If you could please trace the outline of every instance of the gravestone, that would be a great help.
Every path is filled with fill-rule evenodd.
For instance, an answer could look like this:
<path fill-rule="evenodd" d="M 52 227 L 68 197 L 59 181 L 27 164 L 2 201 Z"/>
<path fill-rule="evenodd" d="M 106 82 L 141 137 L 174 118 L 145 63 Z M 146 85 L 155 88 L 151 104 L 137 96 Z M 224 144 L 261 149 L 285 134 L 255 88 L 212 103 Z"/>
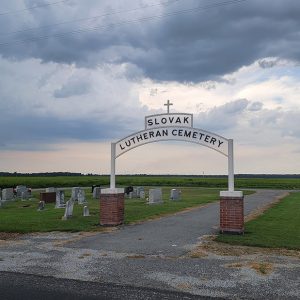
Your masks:
<path fill-rule="evenodd" d="M 133 192 L 129 192 L 128 194 L 128 198 L 131 199 L 133 198 Z"/>
<path fill-rule="evenodd" d="M 86 217 L 90 216 L 89 211 L 89 210 L 88 206 L 84 206 L 83 211 L 83 216 Z"/>
<path fill-rule="evenodd" d="M 78 192 L 78 204 L 83 205 L 81 204 L 85 204 L 87 203 L 85 195 L 85 191 L 82 189 L 81 188 Z"/>
<path fill-rule="evenodd" d="M 28 199 L 29 198 L 29 194 L 27 190 L 26 191 L 22 191 L 21 195 L 21 199 L 24 200 Z"/>
<path fill-rule="evenodd" d="M 41 211 L 45 209 L 45 201 L 39 201 L 38 208 L 38 209 L 36 210 Z"/>
<path fill-rule="evenodd" d="M 181 191 L 177 189 L 171 189 L 170 196 L 170 200 L 176 201 L 180 200 L 181 196 Z"/>
<path fill-rule="evenodd" d="M 145 199 L 145 192 L 143 191 L 140 192 L 140 197 L 141 199 Z"/>
<path fill-rule="evenodd" d="M 64 208 L 66 206 L 64 202 L 64 191 L 62 190 L 60 190 L 56 192 L 56 203 L 55 208 Z"/>
<path fill-rule="evenodd" d="M 163 203 L 162 196 L 162 189 L 160 188 L 156 188 L 158 189 L 149 189 L 149 200 L 148 204 L 159 204 Z"/>
<path fill-rule="evenodd" d="M 62 216 L 62 220 L 66 220 L 72 217 L 73 213 L 74 204 L 74 200 L 72 198 L 66 202 L 65 212 L 63 218 Z"/>
<path fill-rule="evenodd" d="M 46 188 L 45 192 L 55 192 L 58 190 L 54 187 L 50 187 Z"/>
<path fill-rule="evenodd" d="M 55 203 L 56 201 L 56 192 L 41 192 L 40 195 L 40 201 L 44 201 L 46 203 Z"/>
<path fill-rule="evenodd" d="M 78 199 L 78 193 L 80 189 L 80 187 L 73 187 L 72 190 L 71 198 L 75 201 L 79 200 Z"/>
<path fill-rule="evenodd" d="M 12 200 L 14 197 L 14 193 L 13 188 L 5 188 L 7 189 L 3 189 L 2 192 L 2 200 L 5 201 Z"/>
<path fill-rule="evenodd" d="M 141 192 L 144 192 L 144 187 L 140 187 L 140 186 L 136 188 L 137 193 L 137 197 L 140 198 L 141 198 Z"/>
<path fill-rule="evenodd" d="M 128 197 L 129 195 L 129 193 L 133 191 L 133 187 L 131 186 L 129 186 L 125 188 L 125 193 Z"/>
<path fill-rule="evenodd" d="M 137 198 L 138 196 L 137 191 L 137 187 L 134 187 L 132 193 L 132 198 Z"/>
<path fill-rule="evenodd" d="M 98 187 L 100 188 L 102 186 L 98 185 L 92 185 L 92 189 L 91 192 L 93 193 L 95 188 Z"/>
<path fill-rule="evenodd" d="M 101 188 L 99 187 L 94 187 L 93 192 L 93 198 L 95 199 L 99 199 L 100 197 L 101 192 Z"/>
<path fill-rule="evenodd" d="M 16 193 L 16 197 L 20 198 L 22 197 L 22 193 L 25 192 L 29 191 L 28 190 L 28 189 L 27 187 L 22 185 L 18 185 L 18 187 L 17 185 L 15 189 Z"/>

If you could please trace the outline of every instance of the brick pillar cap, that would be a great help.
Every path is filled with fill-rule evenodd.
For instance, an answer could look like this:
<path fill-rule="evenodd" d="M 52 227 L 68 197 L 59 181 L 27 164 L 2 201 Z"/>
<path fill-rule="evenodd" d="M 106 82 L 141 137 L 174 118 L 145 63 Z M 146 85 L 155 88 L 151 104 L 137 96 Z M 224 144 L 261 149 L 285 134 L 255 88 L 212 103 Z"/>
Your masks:
<path fill-rule="evenodd" d="M 236 197 L 238 198 L 243 197 L 243 192 L 241 191 L 220 191 L 220 197 Z"/>
<path fill-rule="evenodd" d="M 101 194 L 123 194 L 124 192 L 124 188 L 108 188 L 104 189 L 101 189 Z"/>

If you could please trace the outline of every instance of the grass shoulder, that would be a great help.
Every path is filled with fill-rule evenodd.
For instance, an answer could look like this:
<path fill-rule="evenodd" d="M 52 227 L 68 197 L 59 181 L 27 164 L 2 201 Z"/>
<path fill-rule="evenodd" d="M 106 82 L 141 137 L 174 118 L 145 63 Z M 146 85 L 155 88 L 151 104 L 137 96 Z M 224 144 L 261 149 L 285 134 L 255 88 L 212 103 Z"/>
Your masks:
<path fill-rule="evenodd" d="M 38 232 L 61 231 L 99 231 L 104 229 L 99 224 L 99 200 L 93 199 L 90 189 L 85 189 L 86 195 L 91 217 L 83 217 L 83 207 L 77 204 L 74 206 L 73 217 L 65 221 L 61 220 L 64 213 L 64 209 L 55 209 L 55 203 L 46 204 L 46 209 L 42 211 L 37 211 L 39 193 L 33 193 L 33 199 L 24 201 L 19 200 L 6 202 L 0 210 L 0 232 L 12 232 L 21 233 Z M 219 200 L 219 190 L 215 189 L 191 188 L 180 188 L 182 192 L 182 200 L 178 201 L 173 201 L 169 200 L 170 191 L 170 187 L 163 187 L 163 197 L 164 203 L 157 205 L 148 205 L 146 199 L 125 199 L 125 224 L 143 221 L 166 215 L 171 214 L 190 208 L 213 202 Z M 71 195 L 71 190 L 65 190 L 65 199 L 68 200 Z"/>
<path fill-rule="evenodd" d="M 282 248 L 296 250 L 300 250 L 300 192 L 293 192 L 255 219 L 250 221 L 245 224 L 245 235 L 233 235 L 219 234 L 216 239 L 216 241 L 236 245 L 255 246 L 259 247 Z"/>

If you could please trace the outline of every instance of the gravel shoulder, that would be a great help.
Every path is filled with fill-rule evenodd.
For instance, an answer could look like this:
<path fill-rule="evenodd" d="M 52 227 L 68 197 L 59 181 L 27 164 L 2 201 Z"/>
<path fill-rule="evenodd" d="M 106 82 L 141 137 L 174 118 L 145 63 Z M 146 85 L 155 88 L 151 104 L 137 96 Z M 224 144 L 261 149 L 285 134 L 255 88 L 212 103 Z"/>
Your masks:
<path fill-rule="evenodd" d="M 204 207 L 171 216 L 134 225 L 126 226 L 103 233 L 66 233 L 58 232 L 24 235 L 13 240 L 0 240 L 0 272 L 14 272 L 97 283 L 109 283 L 146 288 L 156 288 L 162 290 L 185 292 L 191 295 L 197 295 L 205 297 L 218 297 L 228 299 L 300 299 L 300 260 L 297 254 L 267 251 L 247 251 L 243 252 L 233 251 L 238 247 L 228 248 L 225 253 L 207 246 L 208 236 L 217 232 L 218 220 L 218 204 L 214 203 Z M 245 197 L 245 209 L 246 215 L 269 204 L 282 195 L 284 191 L 261 190 L 257 193 Z"/>

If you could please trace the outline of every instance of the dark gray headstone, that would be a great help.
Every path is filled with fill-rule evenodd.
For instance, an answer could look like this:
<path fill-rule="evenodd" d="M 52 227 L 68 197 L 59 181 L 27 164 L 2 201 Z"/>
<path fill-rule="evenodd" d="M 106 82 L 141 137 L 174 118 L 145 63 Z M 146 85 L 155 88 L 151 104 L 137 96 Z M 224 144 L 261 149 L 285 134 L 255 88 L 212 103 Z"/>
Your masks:
<path fill-rule="evenodd" d="M 36 210 L 41 211 L 45 209 L 45 202 L 43 201 L 39 201 L 38 208 L 38 209 Z"/>

